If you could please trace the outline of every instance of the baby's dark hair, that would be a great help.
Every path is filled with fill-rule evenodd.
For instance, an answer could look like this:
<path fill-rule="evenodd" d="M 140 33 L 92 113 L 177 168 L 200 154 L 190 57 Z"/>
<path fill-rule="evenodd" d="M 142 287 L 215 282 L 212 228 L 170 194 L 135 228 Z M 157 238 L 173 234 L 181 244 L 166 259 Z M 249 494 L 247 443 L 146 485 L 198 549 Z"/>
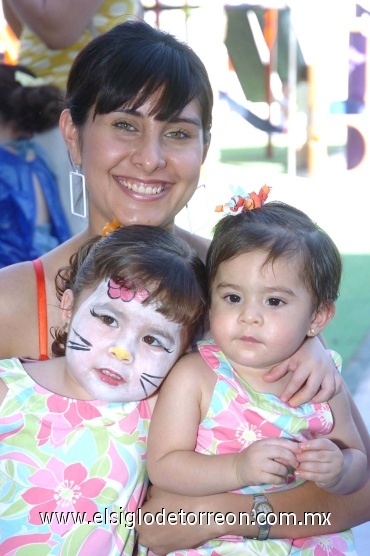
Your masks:
<path fill-rule="evenodd" d="M 301 261 L 301 278 L 305 286 L 312 294 L 315 308 L 325 303 L 334 301 L 338 298 L 342 267 L 342 263 L 340 254 L 332 239 L 314 222 L 304 213 L 297 208 L 281 202 L 268 202 L 260 208 L 247 211 L 237 215 L 228 215 L 221 219 L 215 226 L 213 239 L 208 253 L 206 262 L 209 292 L 221 263 L 243 254 L 259 250 L 266 252 L 267 256 L 264 264 L 274 263 L 277 259 L 299 257 Z"/>
<path fill-rule="evenodd" d="M 50 85 L 23 86 L 17 79 L 20 75 L 26 76 L 30 76 L 31 80 L 36 77 L 27 67 L 20 65 L 16 65 L 0 64 L 0 121 L 6 124 L 11 124 L 16 132 L 23 133 L 27 136 L 50 129 L 58 124 L 60 114 L 62 107 L 62 93 L 57 87 Z"/>
<path fill-rule="evenodd" d="M 116 282 L 131 289 L 150 288 L 150 295 L 142 304 L 157 303 L 156 310 L 170 320 L 183 325 L 185 345 L 190 344 L 195 336 L 201 332 L 206 312 L 207 290 L 205 266 L 195 251 L 182 239 L 159 227 L 138 225 L 119 228 L 105 237 L 98 236 L 87 241 L 71 259 L 69 267 L 64 267 L 58 272 L 56 283 L 59 300 L 66 289 L 71 289 L 77 301 L 82 292 L 87 290 L 93 292 L 103 280 L 112 278 Z M 53 356 L 64 355 L 67 335 L 63 328 L 53 330 L 54 340 L 52 347 Z"/>

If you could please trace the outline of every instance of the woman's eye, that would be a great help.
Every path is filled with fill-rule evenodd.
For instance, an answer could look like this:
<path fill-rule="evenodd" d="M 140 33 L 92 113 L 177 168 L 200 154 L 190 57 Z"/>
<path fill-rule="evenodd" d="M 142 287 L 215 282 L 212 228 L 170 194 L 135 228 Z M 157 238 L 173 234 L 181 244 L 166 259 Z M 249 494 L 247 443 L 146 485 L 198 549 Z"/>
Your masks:
<path fill-rule="evenodd" d="M 117 326 L 117 322 L 115 318 L 109 315 L 101 314 L 96 313 L 94 309 L 93 308 L 90 312 L 92 316 L 98 318 L 104 324 L 108 326 Z"/>
<path fill-rule="evenodd" d="M 163 345 L 161 342 L 154 337 L 150 335 L 148 335 L 143 338 L 143 340 L 144 342 L 151 346 L 157 347 L 161 347 L 162 349 L 168 353 L 171 353 L 171 350 L 170 350 L 164 346 Z"/>
<path fill-rule="evenodd" d="M 114 126 L 120 129 L 126 130 L 129 131 L 135 131 L 136 128 L 131 124 L 126 121 L 119 121 L 114 123 Z"/>
<path fill-rule="evenodd" d="M 189 132 L 182 130 L 176 130 L 178 131 L 173 131 L 166 133 L 166 136 L 177 139 L 189 138 L 190 136 Z"/>
<path fill-rule="evenodd" d="M 285 303 L 280 299 L 276 298 L 270 298 L 267 300 L 267 304 L 270 306 L 276 307 L 281 305 Z"/>
<path fill-rule="evenodd" d="M 226 300 L 233 304 L 240 303 L 241 299 L 241 297 L 239 295 L 235 294 L 230 294 L 225 297 Z"/>

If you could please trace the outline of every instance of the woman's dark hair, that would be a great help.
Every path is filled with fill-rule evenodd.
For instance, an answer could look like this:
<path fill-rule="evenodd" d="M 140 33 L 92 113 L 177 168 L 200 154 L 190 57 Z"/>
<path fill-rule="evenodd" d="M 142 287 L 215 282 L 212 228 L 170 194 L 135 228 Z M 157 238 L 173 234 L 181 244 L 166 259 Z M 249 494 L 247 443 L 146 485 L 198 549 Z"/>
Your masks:
<path fill-rule="evenodd" d="M 220 264 L 225 261 L 235 258 L 242 254 L 260 250 L 267 253 L 264 265 L 271 263 L 281 258 L 301 257 L 301 278 L 307 289 L 312 293 L 316 309 L 322 304 L 336 300 L 338 296 L 342 269 L 341 256 L 336 246 L 328 234 L 324 231 L 303 212 L 289 205 L 279 202 L 268 202 L 260 208 L 247 211 L 237 215 L 229 215 L 221 219 L 214 228 L 214 236 L 208 252 L 206 264 L 207 268 L 208 286 L 210 290 Z"/>
<path fill-rule="evenodd" d="M 59 300 L 66 289 L 71 289 L 77 301 L 83 291 L 94 291 L 103 280 L 112 278 L 118 283 L 135 290 L 150 287 L 150 296 L 142 303 L 146 304 L 155 303 L 157 311 L 170 320 L 183 325 L 186 345 L 192 341 L 196 334 L 200 332 L 205 318 L 207 293 L 205 266 L 195 251 L 182 239 L 159 227 L 138 225 L 119 228 L 105 237 L 99 236 L 88 240 L 70 260 L 70 266 L 62 268 L 59 272 L 56 281 Z M 55 340 L 52 346 L 52 351 L 55 356 L 64 355 L 67 335 L 63 329 L 55 329 L 54 334 Z"/>
<path fill-rule="evenodd" d="M 161 120 L 170 120 L 176 118 L 190 101 L 197 100 L 200 106 L 205 144 L 209 142 L 212 116 L 213 95 L 207 72 L 201 60 L 191 48 L 168 33 L 154 28 L 141 20 L 128 20 L 94 39 L 83 48 L 75 59 L 68 77 L 66 96 L 66 106 L 70 111 L 74 124 L 81 128 L 87 120 L 90 109 L 94 110 L 93 115 L 109 113 L 128 104 L 135 110 L 144 104 L 154 93 L 160 93 L 151 113 Z"/>
<path fill-rule="evenodd" d="M 19 65 L 14 65 L 0 64 L 0 118 L 4 124 L 11 124 L 15 131 L 29 135 L 50 129 L 58 124 L 60 114 L 62 109 L 61 102 L 61 92 L 57 87 L 50 85 L 23 86 L 17 79 L 18 75 L 29 76 L 35 78 L 35 76 L 27 67 Z"/>

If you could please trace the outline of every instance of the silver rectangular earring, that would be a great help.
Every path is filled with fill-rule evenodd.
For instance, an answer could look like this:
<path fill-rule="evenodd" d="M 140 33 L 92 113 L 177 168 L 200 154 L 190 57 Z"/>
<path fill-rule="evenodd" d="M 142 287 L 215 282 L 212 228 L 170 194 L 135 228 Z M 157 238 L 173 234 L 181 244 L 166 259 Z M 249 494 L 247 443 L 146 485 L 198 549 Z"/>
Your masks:
<path fill-rule="evenodd" d="M 86 218 L 87 210 L 86 187 L 84 174 L 77 170 L 75 171 L 70 171 L 69 177 L 70 193 L 71 210 L 72 214 L 78 216 L 82 218 Z M 82 199 L 82 211 L 79 213 L 75 206 L 81 202 Z"/>

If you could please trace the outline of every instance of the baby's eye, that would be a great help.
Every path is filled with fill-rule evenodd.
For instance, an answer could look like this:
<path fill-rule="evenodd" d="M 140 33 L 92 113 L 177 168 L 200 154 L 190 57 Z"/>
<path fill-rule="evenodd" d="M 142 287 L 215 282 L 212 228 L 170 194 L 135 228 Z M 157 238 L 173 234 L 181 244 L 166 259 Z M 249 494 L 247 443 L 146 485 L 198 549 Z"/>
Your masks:
<path fill-rule="evenodd" d="M 93 317 L 100 319 L 103 324 L 104 324 L 108 326 L 112 326 L 114 327 L 118 326 L 118 324 L 115 318 L 109 315 L 95 313 L 97 312 L 93 309 L 92 308 L 90 312 Z"/>
<path fill-rule="evenodd" d="M 233 304 L 240 303 L 241 299 L 241 297 L 239 295 L 235 294 L 230 294 L 226 296 L 225 295 L 225 299 L 231 303 Z"/>
<path fill-rule="evenodd" d="M 275 298 L 269 298 L 267 301 L 267 305 L 275 307 L 285 304 L 281 299 Z"/>
<path fill-rule="evenodd" d="M 161 342 L 154 337 L 150 335 L 148 335 L 143 337 L 143 341 L 149 345 L 152 346 L 161 348 L 168 353 L 171 353 L 171 350 L 170 350 L 164 346 Z"/>

